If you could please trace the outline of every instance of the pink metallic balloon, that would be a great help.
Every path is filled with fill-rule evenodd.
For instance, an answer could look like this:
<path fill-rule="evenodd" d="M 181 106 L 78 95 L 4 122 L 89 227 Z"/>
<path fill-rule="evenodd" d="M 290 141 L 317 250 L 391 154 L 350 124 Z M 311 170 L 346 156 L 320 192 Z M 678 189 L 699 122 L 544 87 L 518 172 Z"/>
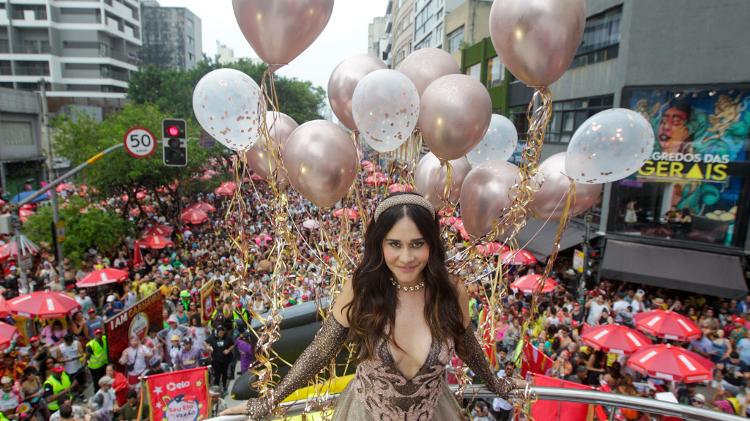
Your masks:
<path fill-rule="evenodd" d="M 464 156 L 482 140 L 489 126 L 492 115 L 492 106 L 490 97 L 486 88 L 478 81 L 466 75 L 448 75 L 440 78 L 431 84 L 424 92 L 421 98 L 419 121 L 419 126 L 422 130 L 423 138 L 431 150 L 438 158 L 452 160 Z"/>
<path fill-rule="evenodd" d="M 350 129 L 357 130 L 352 113 L 352 99 L 354 91 L 359 81 L 365 76 L 373 71 L 386 68 L 385 62 L 369 54 L 360 54 L 348 58 L 343 61 L 335 68 L 330 77 L 328 83 L 328 94 L 329 102 L 334 113 L 341 122 Z"/>
<path fill-rule="evenodd" d="M 243 34 L 258 56 L 274 70 L 290 62 L 311 45 L 327 25 L 333 10 L 334 0 L 233 0 L 232 4 L 237 22 Z"/>
<path fill-rule="evenodd" d="M 416 190 L 426 198 L 438 210 L 443 207 L 447 170 L 446 166 L 441 166 L 440 160 L 431 152 L 422 157 L 416 167 L 414 174 L 415 184 Z M 460 198 L 461 187 L 466 176 L 472 168 L 465 156 L 461 158 L 449 161 L 452 167 L 451 186 L 448 199 L 451 203 L 455 203 Z"/>
<path fill-rule="evenodd" d="M 414 51 L 405 58 L 396 69 L 411 79 L 421 96 L 428 86 L 433 82 L 443 76 L 460 73 L 459 65 L 451 55 L 445 51 L 437 48 L 423 48 Z"/>
<path fill-rule="evenodd" d="M 536 218 L 545 218 L 560 219 L 563 212 L 567 193 L 570 187 L 570 180 L 565 174 L 565 166 L 566 152 L 560 152 L 549 157 L 540 164 L 538 176 L 542 187 L 534 194 L 534 198 L 530 205 L 531 210 Z M 571 216 L 582 214 L 598 202 L 601 196 L 602 184 L 585 184 L 575 182 L 576 190 L 575 203 L 570 212 Z"/>
<path fill-rule="evenodd" d="M 330 122 L 323 120 L 314 120 L 300 126 L 292 132 L 282 150 L 282 161 L 287 171 L 290 184 L 307 199 L 322 208 L 330 207 L 346 195 L 355 178 L 358 162 L 356 149 L 348 133 L 343 129 Z"/>
<path fill-rule="evenodd" d="M 268 111 L 265 119 L 272 144 L 279 148 L 282 148 L 290 134 L 298 127 L 298 124 L 290 117 L 285 114 L 272 111 Z M 250 168 L 257 174 L 264 178 L 270 177 L 276 165 L 268 151 L 265 139 L 261 138 L 254 146 L 245 152 L 245 159 Z"/>
<path fill-rule="evenodd" d="M 503 210 L 509 207 L 512 201 L 511 192 L 512 187 L 518 182 L 520 177 L 518 167 L 505 161 L 487 161 L 470 171 L 463 183 L 460 196 L 460 211 L 465 230 L 473 237 L 480 237 L 490 232 L 495 222 L 502 216 Z"/>
<path fill-rule="evenodd" d="M 569 67 L 582 40 L 586 17 L 585 10 L 585 0 L 496 0 L 491 7 L 489 22 L 492 43 L 501 60 L 514 76 L 529 86 L 548 86 L 560 78 Z"/>

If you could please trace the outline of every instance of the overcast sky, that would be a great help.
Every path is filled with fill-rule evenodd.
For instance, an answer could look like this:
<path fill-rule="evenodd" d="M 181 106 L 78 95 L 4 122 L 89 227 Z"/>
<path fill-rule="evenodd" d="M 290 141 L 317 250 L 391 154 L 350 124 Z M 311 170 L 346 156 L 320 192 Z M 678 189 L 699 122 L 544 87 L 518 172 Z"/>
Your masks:
<path fill-rule="evenodd" d="M 368 25 L 374 17 L 385 15 L 387 0 L 336 0 L 332 16 L 324 31 L 311 46 L 291 63 L 277 72 L 283 75 L 309 80 L 325 89 L 330 74 L 338 63 L 349 56 L 367 52 Z M 187 7 L 202 20 L 202 40 L 204 53 L 211 57 L 215 54 L 217 40 L 233 49 L 236 57 L 258 58 L 243 36 L 235 20 L 231 0 L 158 0 L 162 6 Z"/>

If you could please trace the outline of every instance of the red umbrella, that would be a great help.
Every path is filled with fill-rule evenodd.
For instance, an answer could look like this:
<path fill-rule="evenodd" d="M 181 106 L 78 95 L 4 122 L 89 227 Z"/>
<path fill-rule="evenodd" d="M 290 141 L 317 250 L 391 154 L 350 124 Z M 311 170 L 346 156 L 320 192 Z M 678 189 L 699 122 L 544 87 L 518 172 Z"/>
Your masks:
<path fill-rule="evenodd" d="M 509 247 L 500 243 L 496 242 L 490 242 L 488 243 L 484 243 L 477 246 L 477 251 L 481 254 L 485 256 L 501 254 L 509 250 Z"/>
<path fill-rule="evenodd" d="M 389 186 L 389 191 L 390 193 L 401 192 L 410 192 L 414 190 L 413 186 L 405 184 L 399 183 L 394 183 Z"/>
<path fill-rule="evenodd" d="M 635 324 L 638 329 L 654 336 L 670 340 L 688 341 L 702 337 L 702 332 L 696 324 L 689 318 L 678 313 L 664 310 L 653 310 L 651 311 L 636 314 L 634 318 Z"/>
<path fill-rule="evenodd" d="M 4 349 L 8 347 L 15 338 L 18 333 L 18 331 L 15 326 L 2 322 L 0 322 L 0 349 Z"/>
<path fill-rule="evenodd" d="M 594 348 L 622 355 L 628 355 L 633 353 L 644 347 L 653 343 L 642 333 L 634 329 L 622 325 L 606 324 L 607 325 L 592 326 L 588 328 L 583 332 L 582 337 L 583 342 Z"/>
<path fill-rule="evenodd" d="M 155 234 L 160 236 L 169 237 L 173 232 L 173 228 L 167 225 L 159 224 L 160 225 L 155 225 L 148 228 L 145 232 L 146 236 Z"/>
<path fill-rule="evenodd" d="M 184 211 L 181 215 L 181 219 L 184 223 L 196 225 L 201 224 L 209 220 L 208 214 L 202 210 L 193 208 L 194 209 L 188 209 Z"/>
<path fill-rule="evenodd" d="M 51 319 L 64 317 L 81 308 L 75 299 L 67 295 L 57 292 L 35 292 L 14 298 L 8 301 L 8 307 L 13 315 L 30 318 Z"/>
<path fill-rule="evenodd" d="M 8 243 L 0 246 L 0 261 L 4 261 L 10 258 L 15 259 L 18 257 L 18 243 L 20 242 L 22 254 L 25 255 L 36 255 L 39 251 L 38 246 L 32 242 L 24 235 L 19 235 L 21 236 L 11 238 Z M 15 241 L 18 237 L 19 241 Z"/>
<path fill-rule="evenodd" d="M 155 234 L 151 234 L 144 237 L 138 242 L 141 247 L 146 247 L 152 249 L 161 249 L 165 248 L 169 246 L 174 246 L 174 243 L 170 240 L 164 237 Z"/>
<path fill-rule="evenodd" d="M 197 209 L 207 213 L 214 212 L 216 211 L 216 208 L 210 204 L 205 202 L 196 202 L 188 207 L 187 209 Z"/>
<path fill-rule="evenodd" d="M 502 254 L 502 263 L 508 265 L 529 266 L 538 262 L 536 258 L 528 250 L 520 249 L 515 251 L 511 250 L 507 251 Z"/>
<path fill-rule="evenodd" d="M 121 282 L 128 278 L 128 272 L 121 270 L 110 268 L 100 270 L 96 270 L 88 274 L 76 283 L 77 288 L 81 288 L 94 287 L 108 284 Z"/>
<path fill-rule="evenodd" d="M 659 344 L 642 348 L 631 355 L 627 362 L 628 366 L 640 372 L 656 378 L 686 383 L 707 381 L 712 379 L 713 363 L 707 359 L 693 352 L 667 344 Z"/>
<path fill-rule="evenodd" d="M 224 182 L 215 190 L 215 194 L 222 196 L 232 196 L 234 193 L 237 187 L 236 183 L 232 182 Z"/>
<path fill-rule="evenodd" d="M 0 317 L 6 317 L 10 314 L 10 310 L 7 304 L 7 302 L 5 298 L 1 295 L 0 296 Z"/>
<path fill-rule="evenodd" d="M 136 199 L 139 200 L 144 200 L 146 197 L 146 192 L 142 191 L 138 191 L 136 194 Z"/>
<path fill-rule="evenodd" d="M 357 210 L 350 208 L 341 208 L 334 211 L 333 212 L 333 216 L 338 217 L 336 218 L 341 218 L 345 216 L 348 219 L 352 220 L 356 220 L 359 218 L 359 214 Z"/>
<path fill-rule="evenodd" d="M 61 193 L 59 192 L 68 191 L 75 191 L 75 185 L 71 183 L 65 182 L 63 182 L 55 187 L 56 192 Z"/>
<path fill-rule="evenodd" d="M 34 215 L 36 211 L 29 209 L 19 209 L 19 218 L 22 223 L 25 223 L 28 219 L 30 217 Z"/>
<path fill-rule="evenodd" d="M 538 274 L 531 274 L 520 277 L 510 285 L 510 287 L 525 293 L 532 293 L 538 291 L 541 286 L 541 293 L 549 293 L 553 291 L 557 285 L 557 282 L 551 278 L 547 278 L 542 288 L 541 284 L 542 276 Z"/>

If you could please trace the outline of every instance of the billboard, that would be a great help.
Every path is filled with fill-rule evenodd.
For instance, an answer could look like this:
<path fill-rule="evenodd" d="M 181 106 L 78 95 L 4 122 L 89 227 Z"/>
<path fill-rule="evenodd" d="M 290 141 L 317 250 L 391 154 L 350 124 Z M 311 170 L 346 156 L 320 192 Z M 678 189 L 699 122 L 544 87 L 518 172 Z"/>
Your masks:
<path fill-rule="evenodd" d="M 107 336 L 109 355 L 110 361 L 117 361 L 123 352 L 129 345 L 129 338 L 134 335 L 138 336 L 142 341 L 148 334 L 149 328 L 154 328 L 161 331 L 163 324 L 163 298 L 160 292 L 158 291 L 152 294 L 104 322 L 105 332 Z"/>

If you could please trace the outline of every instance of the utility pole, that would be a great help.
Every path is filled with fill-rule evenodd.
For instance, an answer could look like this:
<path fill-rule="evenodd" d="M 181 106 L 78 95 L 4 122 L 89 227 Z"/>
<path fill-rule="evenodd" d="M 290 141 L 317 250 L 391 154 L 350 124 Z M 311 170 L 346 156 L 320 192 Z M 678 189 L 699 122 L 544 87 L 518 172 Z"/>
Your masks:
<path fill-rule="evenodd" d="M 40 90 L 42 106 L 42 120 L 45 133 L 45 139 L 47 150 L 47 158 L 46 162 L 47 170 L 47 182 L 50 183 L 55 179 L 54 168 L 54 151 L 51 136 L 51 130 L 49 122 L 49 118 L 46 91 L 46 81 L 42 78 L 39 82 L 41 86 Z M 61 280 L 64 275 L 64 270 L 62 246 L 59 241 L 57 230 L 60 225 L 59 216 L 59 210 L 57 194 L 57 190 L 53 187 L 50 191 L 51 197 L 51 202 L 53 209 L 53 224 L 54 224 L 52 236 L 56 252 L 57 269 Z"/>

